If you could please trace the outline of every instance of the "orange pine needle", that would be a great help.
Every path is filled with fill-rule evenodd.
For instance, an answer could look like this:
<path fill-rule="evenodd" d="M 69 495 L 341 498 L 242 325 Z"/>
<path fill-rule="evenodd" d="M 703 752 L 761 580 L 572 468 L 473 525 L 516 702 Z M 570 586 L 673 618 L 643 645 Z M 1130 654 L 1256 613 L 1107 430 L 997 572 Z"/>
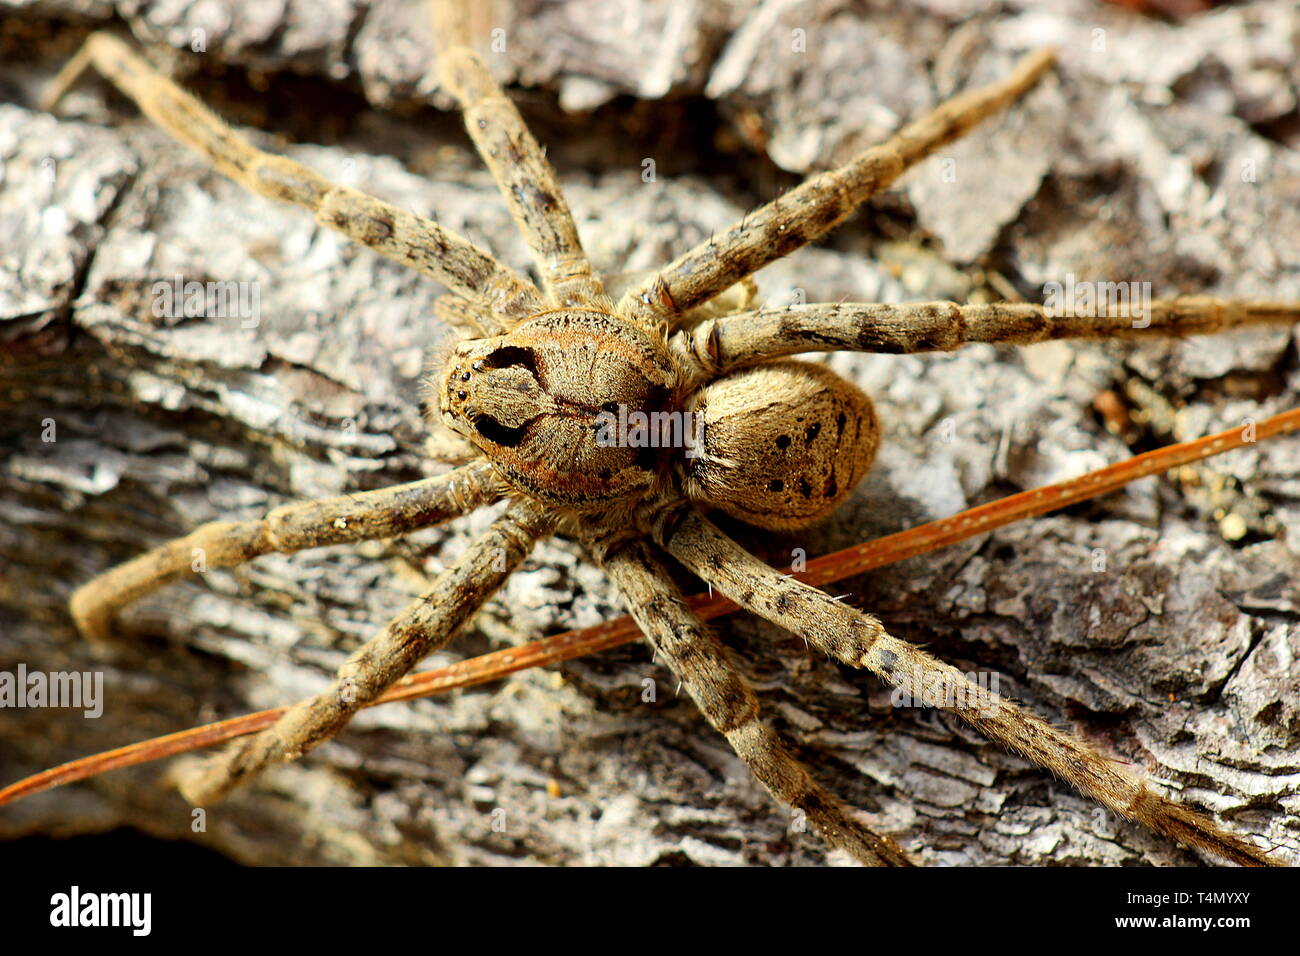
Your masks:
<path fill-rule="evenodd" d="M 823 585 L 929 552 L 1021 520 L 1074 504 L 1117 489 L 1127 483 L 1274 436 L 1300 430 L 1300 409 L 1295 409 L 1254 424 L 1149 452 L 1060 483 L 1020 493 L 954 515 L 815 559 L 796 577 L 811 585 Z M 369 706 L 419 698 L 492 681 L 524 669 L 566 661 L 635 640 L 641 633 L 629 615 L 582 630 L 566 632 L 518 647 L 500 650 L 432 671 L 408 675 Z M 110 770 L 132 766 L 210 746 L 270 727 L 288 708 L 263 711 L 178 732 L 73 761 L 29 777 L 0 790 L 0 805 L 64 784 L 82 780 Z M 722 596 L 696 595 L 687 602 L 705 621 L 735 611 L 739 606 Z"/>

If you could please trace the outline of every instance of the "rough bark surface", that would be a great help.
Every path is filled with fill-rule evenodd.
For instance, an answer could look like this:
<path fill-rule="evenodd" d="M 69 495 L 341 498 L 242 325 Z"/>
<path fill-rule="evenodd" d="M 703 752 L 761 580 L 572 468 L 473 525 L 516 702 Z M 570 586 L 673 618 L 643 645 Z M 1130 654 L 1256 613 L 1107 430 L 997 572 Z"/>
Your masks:
<path fill-rule="evenodd" d="M 418 401 L 425 352 L 444 332 L 431 316 L 437 286 L 314 225 L 306 213 L 246 194 L 88 80 L 55 117 L 33 110 L 34 95 L 93 24 L 185 50 L 170 57 L 196 90 L 263 144 L 459 230 L 522 270 L 528 258 L 503 206 L 433 85 L 422 11 L 413 4 L 9 0 L 0 14 L 0 670 L 103 671 L 107 705 L 97 720 L 67 709 L 0 709 L 0 783 L 94 751 L 309 695 L 488 522 L 488 511 L 403 541 L 269 558 L 163 591 L 125 614 L 119 651 L 98 659 L 73 631 L 65 602 L 94 573 L 211 518 L 252 518 L 277 504 L 432 475 Z M 1300 299 L 1300 17 L 1286 0 L 1243 4 L 1171 24 L 1090 2 L 853 4 L 836 0 L 648 3 L 587 1 L 505 9 L 506 50 L 492 61 L 549 149 L 596 264 L 615 272 L 658 265 L 808 172 L 844 158 L 956 89 L 1004 73 L 1018 50 L 1059 43 L 1061 68 L 1021 104 L 915 171 L 826 243 L 773 265 L 757 277 L 767 302 L 1039 296 L 1047 280 L 1147 281 L 1154 296 L 1193 291 Z M 1001 688 L 1299 863 L 1300 751 L 1300 440 L 1272 441 L 840 586 L 895 631 L 967 670 L 996 672 Z M 85 833 L 123 825 L 205 844 L 246 863 L 787 864 L 846 862 L 807 833 L 798 834 L 640 644 L 469 692 L 366 712 L 339 738 L 207 812 L 205 833 L 155 764 L 0 808 L 0 836 Z M 828 361 L 877 397 L 887 436 L 877 468 L 829 524 L 798 536 L 735 532 L 775 564 L 800 547 L 812 556 L 1177 440 L 1202 435 L 1300 404 L 1296 334 L 1284 329 L 1167 344 L 976 347 L 941 357 L 835 356 Z M 773 720 L 817 776 L 926 864 L 1194 864 L 1198 857 L 1119 820 L 934 710 L 893 707 L 883 684 L 820 657 L 778 629 L 739 615 L 718 624 Z M 545 543 L 438 663 L 621 614 L 617 595 L 568 540 Z M 154 317 L 153 285 L 175 278 L 256 282 L 261 320 Z M 1128 431 L 1111 433 L 1093 404 L 1107 391 L 1128 411 Z"/>

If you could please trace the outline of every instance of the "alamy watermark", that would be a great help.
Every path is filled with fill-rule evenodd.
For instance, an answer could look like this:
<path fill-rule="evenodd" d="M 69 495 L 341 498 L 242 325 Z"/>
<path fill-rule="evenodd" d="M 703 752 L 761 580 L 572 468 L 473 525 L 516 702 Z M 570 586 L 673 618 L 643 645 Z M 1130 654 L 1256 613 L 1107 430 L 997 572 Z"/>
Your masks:
<path fill-rule="evenodd" d="M 151 928 L 152 894 L 148 892 L 83 892 L 78 885 L 71 885 L 69 892 L 53 894 L 50 899 L 51 909 L 49 920 L 52 927 L 119 927 L 131 929 L 134 936 L 149 936 Z"/>
<path fill-rule="evenodd" d="M 619 404 L 615 410 L 606 409 L 597 414 L 596 444 L 603 447 L 616 447 L 685 448 L 685 458 L 695 458 L 703 454 L 705 422 L 698 413 L 686 411 L 629 411 L 625 405 Z"/>
<path fill-rule="evenodd" d="M 1073 273 L 1067 273 L 1064 282 L 1049 281 L 1044 286 L 1044 310 L 1049 317 L 1092 317 L 1112 315 L 1130 318 L 1134 329 L 1142 329 L 1150 326 L 1151 282 L 1104 282 L 1078 281 Z"/>
<path fill-rule="evenodd" d="M 962 674 L 929 673 L 919 680 L 904 675 L 891 693 L 891 704 L 895 707 L 923 707 L 974 711 L 983 716 L 991 716 L 996 710 L 998 698 L 999 676 L 996 672 L 979 671 Z"/>
<path fill-rule="evenodd" d="M 257 328 L 260 322 L 260 282 L 237 280 L 210 281 L 186 280 L 179 273 L 170 282 L 161 280 L 154 283 L 151 290 L 153 296 L 152 311 L 156 318 L 237 318 L 241 320 L 240 327 L 246 329 Z"/>
<path fill-rule="evenodd" d="M 81 708 L 86 718 L 98 718 L 103 713 L 103 672 L 56 672 L 28 671 L 26 665 L 20 663 L 15 672 L 0 671 L 0 707 L 29 708 Z"/>

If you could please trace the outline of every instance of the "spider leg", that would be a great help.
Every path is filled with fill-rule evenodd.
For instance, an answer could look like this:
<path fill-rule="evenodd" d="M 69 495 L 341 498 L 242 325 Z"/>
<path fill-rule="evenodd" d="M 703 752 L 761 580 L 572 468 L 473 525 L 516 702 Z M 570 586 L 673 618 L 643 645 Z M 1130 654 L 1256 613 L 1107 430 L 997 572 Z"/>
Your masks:
<path fill-rule="evenodd" d="M 588 535 L 586 543 L 624 596 L 625 604 L 647 638 L 685 688 L 711 725 L 720 732 L 776 801 L 803 813 L 831 845 L 842 848 L 868 866 L 912 864 L 890 838 L 877 834 L 855 819 L 839 800 L 817 783 L 759 715 L 759 702 L 748 684 L 730 661 L 725 647 L 685 603 L 682 595 L 651 548 L 639 539 L 611 542 Z"/>
<path fill-rule="evenodd" d="M 1300 302 L 1224 299 L 1196 296 L 1151 300 L 1138 316 L 1132 307 L 1113 307 L 1098 315 L 1061 315 L 1043 305 L 1011 303 L 964 305 L 948 302 L 901 304 L 824 303 L 756 310 L 709 320 L 671 337 L 670 347 L 692 382 L 701 383 L 732 369 L 800 352 L 846 350 L 888 353 L 951 351 L 973 342 L 1023 345 L 1064 338 L 1167 337 L 1212 333 L 1267 324 L 1300 323 Z"/>
<path fill-rule="evenodd" d="M 489 462 L 480 461 L 437 477 L 383 489 L 283 506 L 270 511 L 264 519 L 241 522 L 212 522 L 103 573 L 79 588 L 71 597 L 71 611 L 80 631 L 90 640 L 108 640 L 113 616 L 122 607 L 170 582 L 210 568 L 232 567 L 271 552 L 288 553 L 315 547 L 392 537 L 440 523 L 498 499 L 505 492 Z"/>
<path fill-rule="evenodd" d="M 1138 775 L 1099 754 L 1076 736 L 1058 729 L 1018 705 L 967 679 L 962 673 L 912 645 L 888 634 L 877 619 L 835 600 L 826 593 L 785 576 L 752 555 L 691 508 L 681 507 L 660 512 L 653 529 L 659 543 L 697 575 L 750 611 L 786 629 L 852 667 L 862 667 L 928 703 L 951 710 L 989 738 L 1045 768 L 1118 815 L 1139 822 L 1186 845 L 1202 848 L 1240 865 L 1279 865 L 1260 849 L 1223 830 L 1207 818 L 1153 791 Z"/>
<path fill-rule="evenodd" d="M 94 32 L 51 84 L 40 105 L 50 111 L 90 65 L 136 102 L 142 111 L 167 132 L 206 156 L 218 170 L 254 193 L 300 205 L 314 212 L 317 221 L 372 249 L 446 285 L 452 291 L 478 304 L 485 315 L 495 316 L 502 331 L 510 321 L 540 310 L 542 303 L 536 289 L 465 238 L 430 221 L 352 188 L 335 184 L 294 160 L 257 149 L 197 100 L 161 74 L 115 36 Z"/>
<path fill-rule="evenodd" d="M 530 133 L 519 112 L 470 45 L 462 5 L 454 0 L 431 0 L 440 80 L 461 106 L 467 131 L 497 182 L 513 217 L 529 244 L 542 285 L 552 304 L 561 307 L 588 307 L 608 312 L 613 306 L 583 250 L 575 224 L 552 167 L 539 143 Z"/>
<path fill-rule="evenodd" d="M 483 325 L 479 310 L 472 300 L 448 293 L 438 297 L 434 303 L 434 315 L 441 321 L 452 328 L 463 338 L 483 338 L 493 333 Z"/>
<path fill-rule="evenodd" d="M 339 669 L 337 682 L 327 691 L 296 704 L 272 727 L 237 743 L 211 760 L 181 774 L 180 787 L 184 796 L 194 805 L 205 805 L 221 800 L 240 784 L 270 764 L 294 759 L 340 732 L 355 713 L 405 675 L 425 656 L 445 645 L 520 564 L 537 541 L 553 532 L 554 518 L 526 499 L 517 500 L 434 582 L 431 588 L 357 651 Z"/>
<path fill-rule="evenodd" d="M 758 303 L 759 291 L 753 276 L 747 276 L 734 285 L 696 307 L 666 319 L 669 334 L 685 328 L 691 328 L 705 320 L 749 311 Z M 654 275 L 653 270 L 638 270 L 634 272 L 607 274 L 603 276 L 604 285 L 611 298 L 618 300 L 627 292 Z"/>
<path fill-rule="evenodd" d="M 858 206 L 896 181 L 906 170 L 1025 94 L 1053 64 L 1054 52 L 1044 48 L 1024 57 L 1007 77 L 995 83 L 956 96 L 907 126 L 886 142 L 869 149 L 845 165 L 810 178 L 794 190 L 749 213 L 721 235 L 701 243 L 625 294 L 618 304 L 618 312 L 637 322 L 665 325 L 675 316 L 696 306 L 773 261 L 820 237 L 846 218 Z"/>
<path fill-rule="evenodd" d="M 456 465 L 467 464 L 482 455 L 476 447 L 462 436 L 455 432 L 439 421 L 428 422 L 429 432 L 423 447 L 426 454 L 433 460 Z"/>

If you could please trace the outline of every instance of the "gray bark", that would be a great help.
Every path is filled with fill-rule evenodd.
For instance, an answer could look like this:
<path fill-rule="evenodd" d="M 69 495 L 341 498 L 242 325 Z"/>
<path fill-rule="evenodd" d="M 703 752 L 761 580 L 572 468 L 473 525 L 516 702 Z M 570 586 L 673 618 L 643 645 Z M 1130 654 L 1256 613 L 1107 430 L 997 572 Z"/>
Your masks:
<path fill-rule="evenodd" d="M 0 709 L 0 782 L 122 743 L 297 699 L 323 688 L 336 667 L 486 525 L 491 511 L 400 541 L 274 557 L 164 590 L 124 614 L 122 646 L 98 659 L 70 626 L 67 595 L 97 572 L 211 518 L 251 518 L 278 504 L 431 475 L 419 403 L 424 354 L 444 333 L 431 317 L 436 286 L 314 225 L 307 213 L 246 194 L 89 81 L 56 117 L 33 111 L 33 97 L 90 25 L 119 17 L 140 40 L 207 50 L 171 57 L 197 89 L 261 143 L 459 230 L 522 270 L 528 254 L 454 120 L 413 106 L 444 103 L 429 77 L 423 16 L 408 3 L 240 4 L 37 0 L 0 5 L 0 406 L 0 670 L 102 671 L 107 705 L 97 720 L 68 709 Z M 931 1 L 900 10 L 824 1 L 726 4 L 517 4 L 495 70 L 512 83 L 556 164 L 590 252 L 610 272 L 653 268 L 805 173 L 844 158 L 959 87 L 1004 73 L 1017 50 L 1049 41 L 1063 47 L 1060 71 L 1012 111 L 927 163 L 820 247 L 800 251 L 757 277 L 767 302 L 1000 297 L 1010 289 L 1035 300 L 1048 280 L 1150 281 L 1154 296 L 1193 291 L 1300 299 L 1299 26 L 1293 4 L 1262 1 L 1167 25 L 1103 5 Z M 997 673 L 1000 688 L 1296 861 L 1300 780 L 1299 442 L 1272 441 L 837 587 L 892 628 L 966 670 Z M 460 694 L 369 711 L 339 738 L 209 811 L 201 833 L 158 765 L 123 771 L 0 809 L 0 836 L 85 833 L 122 825 L 199 842 L 250 863 L 844 863 L 788 822 L 640 644 Z M 1168 344 L 977 347 L 941 357 L 835 356 L 829 362 L 875 395 L 888 433 L 876 470 L 828 525 L 792 536 L 735 532 L 774 564 L 801 547 L 810 556 L 1299 404 L 1295 333 L 1282 329 Z M 1192 864 L 1198 857 L 1119 820 L 934 710 L 893 707 L 882 683 L 823 659 L 780 630 L 738 614 L 717 625 L 774 721 L 825 785 L 868 813 L 923 864 Z M 545 543 L 437 664 L 621 614 L 617 595 L 568 540 Z M 261 319 L 154 317 L 154 283 L 175 278 L 255 282 Z M 1107 432 L 1092 405 L 1108 389 L 1123 398 L 1135 422 L 1126 437 Z"/>

